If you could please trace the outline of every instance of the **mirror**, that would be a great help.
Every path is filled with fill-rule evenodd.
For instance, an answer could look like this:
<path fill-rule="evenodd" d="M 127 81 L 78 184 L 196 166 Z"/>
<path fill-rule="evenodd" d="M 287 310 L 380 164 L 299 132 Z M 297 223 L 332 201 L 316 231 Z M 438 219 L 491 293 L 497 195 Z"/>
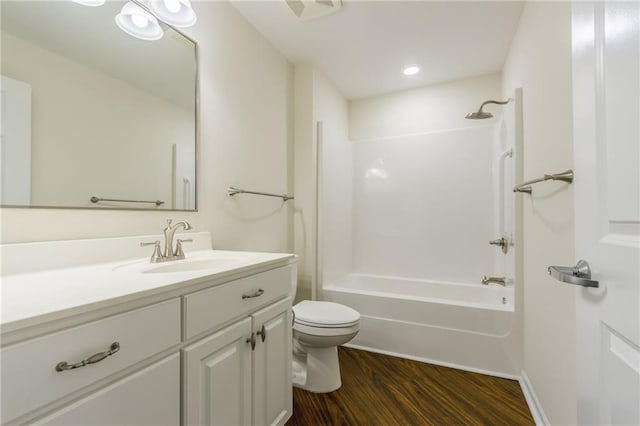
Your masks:
<path fill-rule="evenodd" d="M 117 28 L 115 18 L 126 1 L 109 1 L 98 7 L 86 6 L 70 1 L 1 1 L 1 52 L 2 96 L 1 205 L 6 206 L 195 210 L 197 44 L 174 29 L 162 23 L 163 38 L 153 41 L 139 40 Z"/>

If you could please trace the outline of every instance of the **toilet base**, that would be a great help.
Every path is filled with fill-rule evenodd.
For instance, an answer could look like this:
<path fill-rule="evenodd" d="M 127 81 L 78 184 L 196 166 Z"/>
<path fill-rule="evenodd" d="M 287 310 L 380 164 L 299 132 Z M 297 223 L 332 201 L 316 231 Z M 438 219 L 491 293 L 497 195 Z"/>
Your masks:
<path fill-rule="evenodd" d="M 328 348 L 308 347 L 302 347 L 303 351 L 294 351 L 293 362 L 293 386 L 315 393 L 326 393 L 334 391 L 341 387 L 341 380 L 337 347 L 333 346 Z"/>

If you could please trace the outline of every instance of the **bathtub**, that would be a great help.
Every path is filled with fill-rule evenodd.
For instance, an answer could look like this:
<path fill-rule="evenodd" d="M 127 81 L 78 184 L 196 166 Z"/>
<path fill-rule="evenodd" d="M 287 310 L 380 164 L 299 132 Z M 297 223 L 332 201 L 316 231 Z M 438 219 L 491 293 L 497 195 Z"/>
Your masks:
<path fill-rule="evenodd" d="M 514 313 L 514 288 L 512 283 L 507 286 L 451 283 L 360 274 L 350 274 L 322 287 L 322 299 L 350 306 L 361 313 L 361 328 L 359 334 L 347 346 L 507 378 L 518 378 L 520 369 L 517 360 L 518 336 L 514 333 L 516 317 Z"/>

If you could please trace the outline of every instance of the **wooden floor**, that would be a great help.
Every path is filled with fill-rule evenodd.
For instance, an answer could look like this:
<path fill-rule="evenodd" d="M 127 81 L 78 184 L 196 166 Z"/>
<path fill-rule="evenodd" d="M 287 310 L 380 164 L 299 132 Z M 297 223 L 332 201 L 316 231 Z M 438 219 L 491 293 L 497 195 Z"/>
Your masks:
<path fill-rule="evenodd" d="M 350 425 L 534 425 L 533 420 L 517 381 L 504 379 L 348 348 L 339 348 L 342 382 L 342 387 L 337 391 L 326 394 L 315 394 L 294 387 L 294 416 L 287 422 L 287 426 Z"/>

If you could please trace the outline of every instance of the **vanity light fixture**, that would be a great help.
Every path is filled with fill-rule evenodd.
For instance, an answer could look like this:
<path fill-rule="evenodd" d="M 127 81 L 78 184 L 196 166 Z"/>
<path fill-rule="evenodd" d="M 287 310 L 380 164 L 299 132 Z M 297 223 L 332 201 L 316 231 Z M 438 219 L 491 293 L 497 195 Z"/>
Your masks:
<path fill-rule="evenodd" d="M 197 19 L 196 15 L 191 5 L 190 0 L 149 0 L 149 5 L 152 12 L 160 19 L 170 25 L 181 28 L 189 27 L 194 25 Z"/>
<path fill-rule="evenodd" d="M 419 67 L 415 65 L 410 65 L 412 66 L 408 66 L 403 70 L 403 74 L 408 76 L 417 74 L 420 70 L 420 68 Z"/>
<path fill-rule="evenodd" d="M 86 6 L 95 7 L 101 6 L 107 1 L 105 0 L 72 0 L 72 2 L 82 5 Z"/>
<path fill-rule="evenodd" d="M 118 27 L 131 36 L 144 40 L 156 40 L 161 39 L 164 33 L 157 19 L 151 14 L 135 3 L 129 1 L 122 7 L 121 12 L 114 18 Z"/>

